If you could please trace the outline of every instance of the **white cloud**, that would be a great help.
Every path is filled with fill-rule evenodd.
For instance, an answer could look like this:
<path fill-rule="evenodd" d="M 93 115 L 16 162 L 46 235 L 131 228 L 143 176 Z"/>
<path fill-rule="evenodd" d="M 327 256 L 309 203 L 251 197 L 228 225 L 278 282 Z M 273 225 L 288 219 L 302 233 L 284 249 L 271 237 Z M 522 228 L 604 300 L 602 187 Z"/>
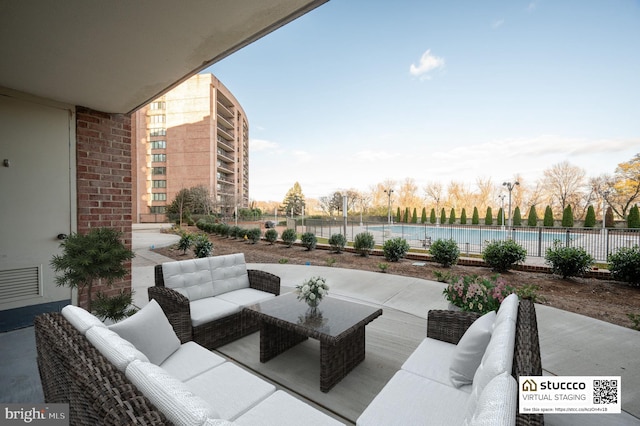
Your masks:
<path fill-rule="evenodd" d="M 418 65 L 412 64 L 411 65 L 409 70 L 411 75 L 417 76 L 423 79 L 430 79 L 429 72 L 435 69 L 442 68 L 445 66 L 445 61 L 443 58 L 435 56 L 431 54 L 431 49 L 428 49 L 421 57 Z"/>
<path fill-rule="evenodd" d="M 272 150 L 276 149 L 278 148 L 278 144 L 274 142 L 269 141 L 260 139 L 251 139 L 250 142 L 250 150 L 253 152 Z"/>
<path fill-rule="evenodd" d="M 495 29 L 496 29 L 502 26 L 504 23 L 505 22 L 504 19 L 497 19 L 499 20 L 494 20 L 491 25 L 492 28 Z"/>

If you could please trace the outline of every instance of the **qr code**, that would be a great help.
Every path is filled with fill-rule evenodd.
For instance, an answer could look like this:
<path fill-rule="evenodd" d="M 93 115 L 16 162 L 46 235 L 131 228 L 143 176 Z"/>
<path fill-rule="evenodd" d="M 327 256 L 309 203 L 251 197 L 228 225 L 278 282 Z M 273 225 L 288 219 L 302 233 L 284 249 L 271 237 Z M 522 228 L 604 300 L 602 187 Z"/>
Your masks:
<path fill-rule="evenodd" d="M 618 380 L 594 380 L 593 383 L 594 392 L 593 397 L 593 404 L 617 404 L 618 400 Z"/>

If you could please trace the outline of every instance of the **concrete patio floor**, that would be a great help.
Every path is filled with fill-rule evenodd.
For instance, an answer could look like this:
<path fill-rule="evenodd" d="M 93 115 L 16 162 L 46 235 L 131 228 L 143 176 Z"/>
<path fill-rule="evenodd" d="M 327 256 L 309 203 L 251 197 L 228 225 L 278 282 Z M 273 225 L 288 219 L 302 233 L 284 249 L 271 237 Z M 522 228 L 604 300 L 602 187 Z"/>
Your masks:
<path fill-rule="evenodd" d="M 268 264 L 249 264 L 250 268 L 266 270 L 281 277 L 283 292 L 292 290 L 295 285 L 312 276 L 324 276 L 330 286 L 330 296 L 383 307 L 384 314 L 367 326 L 367 358 L 327 394 L 319 391 L 319 344 L 312 338 L 264 364 L 259 363 L 259 334 L 255 333 L 218 349 L 221 354 L 297 396 L 306 400 L 348 424 L 353 422 L 425 336 L 427 310 L 445 308 L 446 304 L 441 295 L 443 284 L 427 280 L 376 273 L 315 266 Z M 623 414 L 591 415 L 573 414 L 545 416 L 546 424 L 640 425 L 640 332 L 545 306 L 536 304 L 543 369 L 545 374 L 570 376 L 587 375 L 622 376 L 621 398 Z M 0 334 L 0 351 L 3 361 L 0 367 L 0 402 L 43 402 L 37 369 L 33 327 Z M 169 260 L 153 252 L 149 248 L 170 244 L 178 240 L 175 235 L 159 233 L 157 226 L 135 226 L 133 240 L 136 257 L 133 262 L 133 281 L 136 305 L 141 306 L 147 303 L 146 287 L 153 284 L 153 265 Z"/>

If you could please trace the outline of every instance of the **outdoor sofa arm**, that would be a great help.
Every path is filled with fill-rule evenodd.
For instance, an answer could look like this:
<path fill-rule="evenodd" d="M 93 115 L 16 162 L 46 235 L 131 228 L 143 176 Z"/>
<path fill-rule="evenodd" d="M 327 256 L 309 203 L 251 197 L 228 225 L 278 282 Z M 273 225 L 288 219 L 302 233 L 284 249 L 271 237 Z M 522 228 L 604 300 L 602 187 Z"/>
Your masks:
<path fill-rule="evenodd" d="M 454 311 L 446 310 L 431 310 L 428 312 L 427 325 L 427 337 L 443 341 L 454 344 L 457 344 L 468 328 L 475 320 L 481 316 L 479 313 L 471 312 Z"/>
<path fill-rule="evenodd" d="M 264 271 L 258 270 L 247 270 L 250 284 L 251 288 L 271 293 L 277 296 L 280 294 L 280 277 L 270 273 Z"/>
<path fill-rule="evenodd" d="M 185 343 L 193 339 L 189 300 L 188 298 L 176 291 L 170 288 L 158 286 L 153 286 L 148 288 L 148 294 L 149 300 L 155 299 L 161 307 L 179 339 L 181 343 Z"/>

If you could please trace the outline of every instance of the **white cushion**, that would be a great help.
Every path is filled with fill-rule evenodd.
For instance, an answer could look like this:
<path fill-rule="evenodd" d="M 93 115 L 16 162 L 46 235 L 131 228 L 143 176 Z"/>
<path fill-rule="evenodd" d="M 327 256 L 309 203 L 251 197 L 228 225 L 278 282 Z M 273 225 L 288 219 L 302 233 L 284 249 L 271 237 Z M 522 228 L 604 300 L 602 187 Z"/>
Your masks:
<path fill-rule="evenodd" d="M 452 385 L 449 372 L 449 365 L 456 347 L 456 345 L 436 339 L 429 338 L 425 338 L 404 363 L 401 368 L 404 370 L 447 385 Z M 470 386 L 469 388 L 465 391 L 470 392 Z"/>
<path fill-rule="evenodd" d="M 131 343 L 121 337 L 116 333 L 108 328 L 98 327 L 93 327 L 86 331 L 86 339 L 110 362 L 119 370 L 124 372 L 128 364 L 135 360 L 149 362 L 148 358 Z"/>
<path fill-rule="evenodd" d="M 239 305 L 225 301 L 217 297 L 210 297 L 190 302 L 190 312 L 192 325 L 195 327 L 230 315 L 238 312 L 242 309 Z"/>
<path fill-rule="evenodd" d="M 80 333 L 84 335 L 88 329 L 94 326 L 102 327 L 106 327 L 104 323 L 101 320 L 84 309 L 73 305 L 66 305 L 61 311 L 63 317 L 69 321 Z"/>
<path fill-rule="evenodd" d="M 464 417 L 464 410 L 459 408 L 465 406 L 470 395 L 452 386 L 433 381 L 400 369 L 391 379 L 374 399 L 357 420 L 356 425 L 361 426 L 399 426 L 431 424 L 436 425 L 459 425 L 463 423 Z"/>
<path fill-rule="evenodd" d="M 510 321 L 504 321 L 495 326 L 489 343 L 473 379 L 472 390 L 472 397 L 467 408 L 467 412 L 471 412 L 475 411 L 475 404 L 478 400 L 485 386 L 495 377 L 503 373 L 511 373 L 512 369 L 515 340 L 515 322 Z"/>
<path fill-rule="evenodd" d="M 153 298 L 147 305 L 133 315 L 120 322 L 109 326 L 109 328 L 117 333 L 123 338 L 130 342 L 138 349 L 145 354 L 152 363 L 159 365 L 174 352 L 180 347 L 181 343 L 159 304 Z"/>
<path fill-rule="evenodd" d="M 474 321 L 464 334 L 456 346 L 451 358 L 449 370 L 451 381 L 456 387 L 472 383 L 474 375 L 484 354 L 490 339 L 493 325 L 496 315 L 495 311 L 491 311 Z"/>
<path fill-rule="evenodd" d="M 165 286 L 173 289 L 182 294 L 191 301 L 213 296 L 213 285 L 209 262 L 207 258 L 191 259 L 180 261 L 162 263 L 162 269 L 163 277 Z"/>
<path fill-rule="evenodd" d="M 201 426 L 208 418 L 214 419 L 219 417 L 218 413 L 206 402 L 200 397 L 196 395 L 183 383 L 172 376 L 160 367 L 153 364 L 134 360 L 126 369 L 125 375 L 171 422 L 177 425 Z"/>
<path fill-rule="evenodd" d="M 221 357 L 192 341 L 181 344 L 180 348 L 170 355 L 160 366 L 179 380 L 184 381 L 188 380 L 210 369 L 218 366 L 225 362 L 225 359 Z"/>
<path fill-rule="evenodd" d="M 343 424 L 325 414 L 318 410 L 282 391 L 277 391 L 259 404 L 235 420 L 234 423 L 241 426 L 254 426 L 258 425 L 283 426 L 299 426 L 303 424 L 305 426 L 338 426 Z"/>
<path fill-rule="evenodd" d="M 519 302 L 519 298 L 516 293 L 512 293 L 504 299 L 499 308 L 497 313 L 495 322 L 494 323 L 494 327 L 504 320 L 510 320 L 515 323 L 517 320 Z"/>
<path fill-rule="evenodd" d="M 237 425 L 237 423 L 221 419 L 215 419 L 209 418 L 201 425 L 204 426 L 232 426 Z"/>
<path fill-rule="evenodd" d="M 511 426 L 516 424 L 516 419 L 518 392 L 517 381 L 508 373 L 502 373 L 491 380 L 483 390 L 477 403 L 477 406 L 472 415 L 465 419 L 465 425 L 472 426 Z"/>
<path fill-rule="evenodd" d="M 267 299 L 275 297 L 275 295 L 271 293 L 258 290 L 251 288 L 245 288 L 237 290 L 231 291 L 220 295 L 215 297 L 218 299 L 224 300 L 244 307 L 258 303 Z"/>
<path fill-rule="evenodd" d="M 212 406 L 219 414 L 219 418 L 233 420 L 276 391 L 274 386 L 237 366 L 229 362 L 225 362 L 224 364 L 209 370 L 185 382 L 185 383 L 195 394 L 200 396 Z"/>
<path fill-rule="evenodd" d="M 235 290 L 243 288 L 249 288 L 250 286 L 244 254 L 242 253 L 228 255 L 208 257 L 209 267 L 211 271 L 213 286 L 213 293 L 215 296 Z"/>

